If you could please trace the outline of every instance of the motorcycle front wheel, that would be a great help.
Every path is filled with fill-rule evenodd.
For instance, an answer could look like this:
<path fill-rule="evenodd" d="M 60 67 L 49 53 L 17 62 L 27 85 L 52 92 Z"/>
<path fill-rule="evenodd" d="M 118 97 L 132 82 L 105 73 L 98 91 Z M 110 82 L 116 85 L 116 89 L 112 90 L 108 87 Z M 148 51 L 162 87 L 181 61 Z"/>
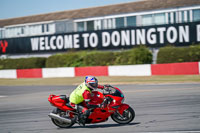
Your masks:
<path fill-rule="evenodd" d="M 122 115 L 118 112 L 115 112 L 115 113 L 111 115 L 111 117 L 113 120 L 114 121 L 117 123 L 122 124 L 127 124 L 131 122 L 135 117 L 135 113 L 133 109 L 130 107 L 126 110 L 125 109 Z"/>
<path fill-rule="evenodd" d="M 64 122 L 51 118 L 52 122 L 57 126 L 61 128 L 69 128 L 73 126 L 74 124 L 74 122 L 68 123 Z M 59 114 L 63 113 L 63 111 L 57 108 L 55 108 L 52 112 L 52 113 L 57 114 L 61 115 Z"/>

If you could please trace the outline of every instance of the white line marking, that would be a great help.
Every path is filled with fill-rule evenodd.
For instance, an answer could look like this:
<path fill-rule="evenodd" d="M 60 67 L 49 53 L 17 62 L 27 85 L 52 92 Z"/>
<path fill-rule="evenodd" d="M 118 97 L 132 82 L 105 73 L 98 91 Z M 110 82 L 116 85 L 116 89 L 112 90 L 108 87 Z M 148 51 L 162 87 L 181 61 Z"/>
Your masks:
<path fill-rule="evenodd" d="M 1 96 L 0 94 L 0 98 L 3 98 L 8 96 Z"/>

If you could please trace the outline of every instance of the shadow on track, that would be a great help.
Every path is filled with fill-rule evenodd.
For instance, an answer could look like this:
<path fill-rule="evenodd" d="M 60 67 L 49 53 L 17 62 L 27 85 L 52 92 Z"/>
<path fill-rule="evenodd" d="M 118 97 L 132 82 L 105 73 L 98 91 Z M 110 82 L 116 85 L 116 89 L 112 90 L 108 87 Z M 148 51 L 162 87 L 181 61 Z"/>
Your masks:
<path fill-rule="evenodd" d="M 126 126 L 137 125 L 141 123 L 139 122 L 134 122 L 136 123 L 122 124 L 116 124 L 118 123 L 114 124 L 102 124 L 94 125 L 96 124 L 90 125 L 86 125 L 85 127 L 81 126 L 77 125 L 79 126 L 75 126 L 71 127 L 71 129 L 78 128 L 106 128 L 113 127 Z"/>

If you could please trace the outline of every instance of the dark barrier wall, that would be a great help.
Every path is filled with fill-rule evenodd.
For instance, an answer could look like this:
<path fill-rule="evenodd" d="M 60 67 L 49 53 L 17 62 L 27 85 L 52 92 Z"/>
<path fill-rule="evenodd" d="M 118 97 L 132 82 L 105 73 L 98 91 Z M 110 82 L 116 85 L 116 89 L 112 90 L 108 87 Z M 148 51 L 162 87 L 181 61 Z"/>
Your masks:
<path fill-rule="evenodd" d="M 124 28 L 108 30 L 104 30 L 85 32 L 67 33 L 63 34 L 59 34 L 40 36 L 25 37 L 6 39 L 0 40 L 0 54 L 29 53 L 49 52 L 58 51 L 65 51 L 71 49 L 112 49 L 131 48 L 138 45 L 145 45 L 149 47 L 160 47 L 164 46 L 168 44 L 172 44 L 176 46 L 185 46 L 200 42 L 200 22 L 192 22 L 190 23 L 185 23 L 162 25 L 150 26 L 136 27 Z"/>

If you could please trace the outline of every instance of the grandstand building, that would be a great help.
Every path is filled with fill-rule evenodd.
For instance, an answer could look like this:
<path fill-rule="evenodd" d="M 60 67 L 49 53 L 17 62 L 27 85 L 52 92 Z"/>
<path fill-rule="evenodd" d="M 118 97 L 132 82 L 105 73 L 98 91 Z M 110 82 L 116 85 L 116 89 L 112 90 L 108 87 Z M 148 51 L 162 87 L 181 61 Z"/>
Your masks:
<path fill-rule="evenodd" d="M 188 45 L 200 43 L 200 0 L 144 0 L 142 1 L 125 3 L 121 4 L 96 7 L 74 10 L 64 11 L 30 16 L 0 20 L 0 56 L 6 56 L 10 57 L 13 56 L 28 55 L 32 56 L 37 55 L 50 55 L 54 53 L 66 51 L 70 49 L 92 49 L 107 50 L 131 48 L 140 45 L 145 45 L 151 48 L 159 48 L 171 44 L 177 46 L 188 46 Z"/>

